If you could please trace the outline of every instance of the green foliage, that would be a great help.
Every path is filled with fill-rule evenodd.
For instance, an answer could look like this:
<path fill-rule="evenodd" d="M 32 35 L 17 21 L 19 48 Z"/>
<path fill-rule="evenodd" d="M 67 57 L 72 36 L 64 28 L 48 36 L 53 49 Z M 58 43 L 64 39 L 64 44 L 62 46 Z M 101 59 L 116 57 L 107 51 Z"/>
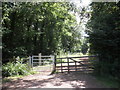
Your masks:
<path fill-rule="evenodd" d="M 56 59 L 58 60 L 55 62 L 59 63 L 64 62 L 66 61 L 62 59 L 61 61 L 61 59 Z"/>
<path fill-rule="evenodd" d="M 82 47 L 81 50 L 81 52 L 85 55 L 87 53 L 88 49 L 89 48 L 87 44 L 84 44 L 80 47 Z"/>
<path fill-rule="evenodd" d="M 99 75 L 110 75 L 116 78 L 120 78 L 120 64 L 119 66 L 120 60 L 120 54 L 119 56 L 120 50 L 120 26 L 119 28 L 120 22 L 120 16 L 119 18 L 120 12 L 120 2 L 116 3 L 105 3 L 101 2 L 103 3 L 92 3 L 91 6 L 92 11 L 91 13 L 91 17 L 88 23 L 87 24 L 88 29 L 87 32 L 89 35 L 90 49 L 90 53 L 93 54 L 98 55 L 99 59 L 99 61 L 96 65 L 95 63 L 95 72 Z"/>
<path fill-rule="evenodd" d="M 29 68 L 27 64 L 21 64 L 21 62 L 17 61 L 16 63 L 14 62 L 9 62 L 6 64 L 2 66 L 2 73 L 3 77 L 13 76 L 20 75 L 28 75 L 32 73 L 31 69 Z"/>
<path fill-rule="evenodd" d="M 53 2 L 41 2 L 37 3 L 27 2 L 18 2 L 14 3 L 10 2 L 3 2 L 2 15 L 2 23 L 3 39 L 2 37 L 3 45 L 3 56 L 4 60 L 9 58 L 13 58 L 13 56 L 24 56 L 36 54 L 41 53 L 44 55 L 48 55 L 52 54 L 59 53 L 59 50 L 68 51 L 72 51 L 78 42 L 79 40 L 75 38 L 78 37 L 77 33 L 75 33 L 74 27 L 76 24 L 75 16 L 72 13 L 68 12 L 73 9 L 69 3 L 65 3 L 61 2 L 57 3 Z"/>
<path fill-rule="evenodd" d="M 94 67 L 95 67 L 94 73 L 98 74 L 99 72 L 101 76 L 106 76 L 111 73 L 112 65 L 108 63 L 102 62 L 98 62 L 100 63 L 95 63 Z"/>

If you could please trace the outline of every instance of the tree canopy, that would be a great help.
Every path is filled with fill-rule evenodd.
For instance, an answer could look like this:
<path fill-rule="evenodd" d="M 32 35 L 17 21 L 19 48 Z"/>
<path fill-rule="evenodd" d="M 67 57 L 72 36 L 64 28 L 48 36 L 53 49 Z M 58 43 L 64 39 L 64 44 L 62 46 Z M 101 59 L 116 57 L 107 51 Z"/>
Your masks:
<path fill-rule="evenodd" d="M 73 10 L 74 7 L 69 3 L 65 3 L 61 2 L 57 3 L 53 2 L 42 2 L 38 3 L 24 2 L 14 2 L 16 3 L 8 2 L 3 2 L 2 11 L 2 19 L 3 43 L 3 58 L 11 58 L 14 56 L 23 56 L 36 54 L 40 53 L 48 55 L 48 54 L 52 54 L 59 53 L 59 50 L 63 50 L 64 52 L 69 51 L 71 51 L 70 52 L 74 50 L 74 48 L 79 41 L 79 39 L 75 39 L 79 36 L 77 32 L 74 28 L 76 25 L 76 21 L 75 16 L 69 11 Z"/>

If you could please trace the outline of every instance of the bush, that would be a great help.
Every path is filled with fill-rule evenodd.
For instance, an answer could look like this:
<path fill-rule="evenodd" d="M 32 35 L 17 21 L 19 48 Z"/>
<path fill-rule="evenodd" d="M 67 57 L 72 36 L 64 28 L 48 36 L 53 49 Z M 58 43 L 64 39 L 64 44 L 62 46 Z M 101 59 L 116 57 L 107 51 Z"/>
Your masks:
<path fill-rule="evenodd" d="M 23 64 L 17 61 L 16 63 L 14 62 L 9 62 L 6 64 L 2 66 L 2 73 L 3 77 L 13 76 L 18 75 L 27 75 L 31 73 L 30 67 L 29 69 L 27 64 Z"/>

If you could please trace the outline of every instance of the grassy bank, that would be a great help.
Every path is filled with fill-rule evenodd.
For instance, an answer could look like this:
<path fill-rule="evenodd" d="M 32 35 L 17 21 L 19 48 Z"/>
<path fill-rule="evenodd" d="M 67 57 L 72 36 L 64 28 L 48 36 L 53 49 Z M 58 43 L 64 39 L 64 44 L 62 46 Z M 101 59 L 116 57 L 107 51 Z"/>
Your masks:
<path fill-rule="evenodd" d="M 105 77 L 96 75 L 92 75 L 95 76 L 98 81 L 99 82 L 106 86 L 110 88 L 119 88 L 119 82 L 113 78 L 109 76 L 107 77 L 108 76 Z"/>

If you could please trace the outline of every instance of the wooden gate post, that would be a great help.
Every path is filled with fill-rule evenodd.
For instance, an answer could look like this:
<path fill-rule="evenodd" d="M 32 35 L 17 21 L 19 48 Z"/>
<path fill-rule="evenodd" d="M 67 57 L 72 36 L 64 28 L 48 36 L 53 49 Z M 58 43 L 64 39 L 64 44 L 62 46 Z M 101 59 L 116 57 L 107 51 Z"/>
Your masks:
<path fill-rule="evenodd" d="M 31 56 L 31 65 L 33 69 L 33 56 Z"/>
<path fill-rule="evenodd" d="M 52 74 L 54 74 L 56 71 L 56 55 L 54 55 L 53 65 L 53 69 L 51 73 Z"/>
<path fill-rule="evenodd" d="M 75 69 L 77 72 L 77 64 L 75 60 Z"/>
<path fill-rule="evenodd" d="M 67 56 L 68 68 L 68 74 L 69 72 L 69 58 Z"/>
<path fill-rule="evenodd" d="M 39 65 L 43 65 L 41 63 L 41 53 L 39 53 Z"/>
<path fill-rule="evenodd" d="M 32 67 L 31 60 L 31 56 L 27 57 L 29 58 L 29 64 L 28 62 L 29 67 Z"/>

